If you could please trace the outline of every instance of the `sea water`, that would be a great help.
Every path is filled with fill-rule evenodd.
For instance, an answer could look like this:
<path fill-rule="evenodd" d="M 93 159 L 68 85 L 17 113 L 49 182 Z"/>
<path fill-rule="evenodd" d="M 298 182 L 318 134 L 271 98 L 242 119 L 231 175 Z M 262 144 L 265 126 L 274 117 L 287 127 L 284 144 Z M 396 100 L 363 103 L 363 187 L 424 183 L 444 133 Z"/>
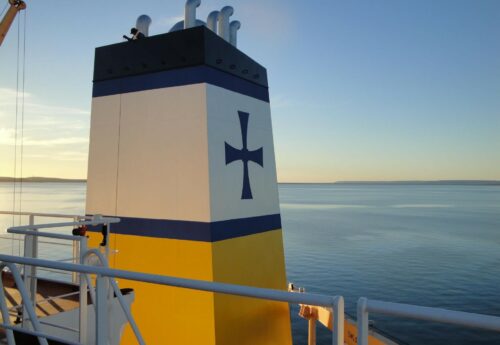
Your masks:
<path fill-rule="evenodd" d="M 354 315 L 357 298 L 363 296 L 375 299 L 445 308 L 500 316 L 500 186 L 435 185 L 297 184 L 281 184 L 280 196 L 288 279 L 309 292 L 344 296 L 348 313 Z M 375 327 L 409 344 L 500 344 L 500 333 L 473 330 L 432 323 L 370 315 Z M 84 214 L 85 183 L 24 183 L 21 206 L 24 211 L 76 214 Z M 297 316 L 298 307 L 291 308 L 294 344 L 307 344 L 307 322 Z M 12 184 L 0 182 L 0 210 L 13 210 Z M 10 239 L 0 239 L 0 252 L 9 254 L 22 252 L 22 246 Z M 56 245 L 45 244 L 41 250 L 41 255 L 47 257 L 64 257 L 67 253 Z M 28 220 L 10 216 L 0 216 L 1 229 Z M 318 344 L 328 344 L 331 340 L 331 334 L 318 325 Z M 19 206 L 19 197 L 16 198 L 16 210 Z"/>

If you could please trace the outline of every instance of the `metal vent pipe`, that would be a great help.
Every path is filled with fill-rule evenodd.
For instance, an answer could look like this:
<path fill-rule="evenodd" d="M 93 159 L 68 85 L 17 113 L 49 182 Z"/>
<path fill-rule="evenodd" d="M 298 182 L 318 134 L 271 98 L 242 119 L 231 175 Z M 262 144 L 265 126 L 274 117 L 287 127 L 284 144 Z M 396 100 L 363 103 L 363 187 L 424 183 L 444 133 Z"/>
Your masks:
<path fill-rule="evenodd" d="M 147 37 L 149 36 L 149 26 L 151 25 L 152 21 L 152 20 L 149 16 L 145 15 L 142 15 L 138 17 L 136 21 L 136 26 L 137 30 L 143 34 Z"/>
<path fill-rule="evenodd" d="M 219 12 L 220 11 L 213 11 L 208 15 L 207 20 L 207 27 L 214 32 L 217 33 L 217 23 Z"/>
<path fill-rule="evenodd" d="M 229 18 L 234 12 L 233 7 L 229 6 L 224 6 L 221 10 L 218 16 L 218 35 L 227 41 L 229 41 Z"/>
<path fill-rule="evenodd" d="M 184 29 L 187 29 L 195 26 L 196 24 L 196 8 L 200 6 L 201 2 L 201 0 L 187 0 L 185 6 L 185 8 Z"/>
<path fill-rule="evenodd" d="M 235 20 L 230 23 L 229 32 L 229 41 L 232 45 L 236 47 L 237 45 L 237 32 L 240 28 L 241 27 L 241 23 L 239 21 Z"/>

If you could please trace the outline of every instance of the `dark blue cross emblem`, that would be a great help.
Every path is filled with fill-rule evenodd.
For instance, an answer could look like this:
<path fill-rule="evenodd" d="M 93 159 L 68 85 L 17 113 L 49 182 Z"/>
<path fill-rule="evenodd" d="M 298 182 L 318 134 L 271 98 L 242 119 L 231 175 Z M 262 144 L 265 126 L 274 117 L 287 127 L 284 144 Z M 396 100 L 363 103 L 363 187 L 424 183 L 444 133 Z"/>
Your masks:
<path fill-rule="evenodd" d="M 226 165 L 227 165 L 235 161 L 241 160 L 243 164 L 243 182 L 241 199 L 253 199 L 250 183 L 248 169 L 248 162 L 251 161 L 256 163 L 263 167 L 263 149 L 262 147 L 256 150 L 250 151 L 247 147 L 247 139 L 248 125 L 249 113 L 238 111 L 240 123 L 243 147 L 241 150 L 234 148 L 225 141 L 225 155 Z"/>

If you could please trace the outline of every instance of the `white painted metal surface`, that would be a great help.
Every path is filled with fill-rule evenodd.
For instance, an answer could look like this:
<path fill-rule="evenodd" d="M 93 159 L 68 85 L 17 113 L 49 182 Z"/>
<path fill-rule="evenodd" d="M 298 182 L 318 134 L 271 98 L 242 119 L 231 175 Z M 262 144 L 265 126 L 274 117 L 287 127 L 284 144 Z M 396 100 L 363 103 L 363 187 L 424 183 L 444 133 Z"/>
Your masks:
<path fill-rule="evenodd" d="M 91 134 L 86 207 L 86 212 L 90 214 L 98 213 L 114 216 L 195 221 L 208 222 L 276 214 L 280 213 L 278 195 L 270 105 L 266 102 L 219 87 L 206 84 L 196 84 L 94 98 L 92 102 Z M 249 112 L 248 131 L 248 149 L 263 148 L 263 168 L 252 161 L 248 163 L 249 175 L 253 199 L 241 200 L 243 169 L 241 161 L 226 165 L 224 148 L 225 142 L 238 149 L 242 147 L 242 137 L 238 111 Z"/>
<path fill-rule="evenodd" d="M 91 132 L 87 189 L 86 212 L 92 214 L 118 215 L 124 217 L 202 221 L 210 221 L 207 133 L 206 88 L 205 83 L 185 86 L 165 88 L 117 95 L 93 98 L 92 103 Z"/>
<path fill-rule="evenodd" d="M 212 85 L 207 85 L 208 143 L 208 150 L 210 166 L 211 214 L 211 220 L 216 221 L 276 214 L 280 213 L 273 137 L 270 104 L 266 102 Z M 224 148 L 225 142 L 238 149 L 243 148 L 242 136 L 238 111 L 243 111 L 249 113 L 247 136 L 247 145 L 249 150 L 263 149 L 263 167 L 253 162 L 248 162 L 250 184 L 253 198 L 244 200 L 241 199 L 243 180 L 243 163 L 239 161 L 226 165 Z"/>
<path fill-rule="evenodd" d="M 30 301 L 33 301 L 33 305 L 35 305 L 35 301 L 37 288 L 37 282 L 36 278 L 37 273 L 36 266 L 24 266 L 23 270 L 25 278 L 25 287 L 29 294 Z M 38 258 L 38 244 L 37 237 L 30 235 L 25 236 L 24 247 L 24 257 Z M 35 218 L 33 215 L 29 215 L 29 224 L 33 226 L 35 222 Z M 27 327 L 27 323 L 24 317 L 23 320 L 23 327 Z M 23 315 L 27 315 L 27 311 L 23 308 Z"/>
<path fill-rule="evenodd" d="M 115 215 L 116 210 L 118 154 L 119 140 L 120 107 L 121 95 L 111 96 L 93 98 L 91 108 L 91 126 L 90 137 L 87 187 L 86 202 L 87 207 L 86 212 L 92 214 L 97 213 L 109 215 Z"/>
<path fill-rule="evenodd" d="M 107 289 L 106 282 L 107 279 L 101 275 L 97 275 L 96 280 L 96 304 L 95 302 L 96 310 L 96 344 L 106 344 L 108 341 L 108 321 L 110 317 L 108 307 Z"/>
<path fill-rule="evenodd" d="M 79 303 L 80 307 L 78 312 L 79 316 L 78 323 L 80 332 L 79 333 L 79 341 L 83 344 L 87 344 L 88 332 L 88 314 L 87 310 L 88 302 L 87 293 L 79 293 Z M 85 262 L 85 256 L 87 252 L 88 248 L 88 239 L 84 235 L 80 241 L 79 259 L 79 263 L 84 264 Z M 84 276 L 82 280 L 81 275 L 78 275 L 79 279 L 79 284 L 80 292 L 87 291 L 91 285 L 88 281 L 88 276 Z M 95 304 L 95 299 L 93 301 Z"/>

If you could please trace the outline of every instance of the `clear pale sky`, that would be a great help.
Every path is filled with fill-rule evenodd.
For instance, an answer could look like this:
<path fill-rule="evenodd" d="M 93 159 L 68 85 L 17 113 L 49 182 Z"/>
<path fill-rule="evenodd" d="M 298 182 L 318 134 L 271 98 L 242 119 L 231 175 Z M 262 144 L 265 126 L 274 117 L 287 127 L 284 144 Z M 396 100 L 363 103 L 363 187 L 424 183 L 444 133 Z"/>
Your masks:
<path fill-rule="evenodd" d="M 228 4 L 235 8 L 234 18 L 242 22 L 238 40 L 240 49 L 268 68 L 279 181 L 326 182 L 344 180 L 500 179 L 500 0 L 443 0 L 285 1 L 281 0 L 223 1 L 202 1 L 197 17 L 204 20 L 210 11 Z M 26 84 L 23 176 L 86 178 L 94 47 L 121 41 L 140 14 L 152 16 L 151 35 L 166 32 L 183 14 L 184 1 L 67 1 L 59 0 L 27 1 Z M 0 50 L 0 176 L 13 176 L 14 167 L 17 25 L 16 21 Z M 7 1 L 1 0 L 0 11 Z"/>

